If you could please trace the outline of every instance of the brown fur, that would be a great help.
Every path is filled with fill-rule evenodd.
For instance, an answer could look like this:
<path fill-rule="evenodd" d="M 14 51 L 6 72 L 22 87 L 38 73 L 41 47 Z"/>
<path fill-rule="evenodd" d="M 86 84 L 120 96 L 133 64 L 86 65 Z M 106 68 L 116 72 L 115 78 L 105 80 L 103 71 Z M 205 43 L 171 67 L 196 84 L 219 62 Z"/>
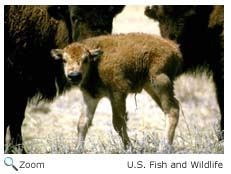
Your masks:
<path fill-rule="evenodd" d="M 178 48 L 173 42 L 167 41 L 161 38 L 144 34 L 129 34 L 127 35 L 123 35 L 105 36 L 94 38 L 88 39 L 82 42 L 89 49 L 94 49 L 98 48 L 102 49 L 104 53 L 100 59 L 99 68 L 99 75 L 103 82 L 106 86 L 116 90 L 121 90 L 126 93 L 131 92 L 139 92 L 147 79 L 148 71 L 152 71 L 157 74 L 160 72 L 165 73 L 172 79 L 177 72 L 175 71 L 168 72 L 174 62 L 178 68 L 178 61 L 179 57 Z M 177 56 L 172 56 L 172 54 L 177 54 Z M 123 80 L 126 79 L 127 81 Z"/>
<path fill-rule="evenodd" d="M 85 40 L 80 43 L 74 43 L 59 51 L 63 55 L 59 56 L 66 61 L 64 67 L 67 78 L 69 74 L 75 72 L 82 73 L 82 78 L 79 79 L 80 87 L 83 92 L 86 105 L 85 113 L 81 116 L 78 124 L 79 138 L 78 148 L 82 151 L 83 149 L 83 144 L 88 128 L 92 121 L 95 109 L 99 100 L 103 97 L 108 97 L 111 102 L 113 113 L 113 124 L 115 129 L 122 138 L 125 148 L 129 148 L 131 144 L 126 129 L 126 106 L 125 102 L 127 94 L 140 92 L 144 88 L 158 104 L 163 111 L 167 116 L 167 121 L 164 144 L 171 145 L 173 140 L 174 132 L 178 121 L 179 111 L 178 103 L 174 96 L 173 89 L 173 80 L 180 71 L 182 63 L 182 59 L 177 45 L 173 42 L 159 37 L 146 34 L 127 34 L 125 35 L 117 35 L 103 36 L 92 38 Z M 96 62 L 95 56 L 100 60 Z M 99 52 L 99 49 L 104 52 Z"/>

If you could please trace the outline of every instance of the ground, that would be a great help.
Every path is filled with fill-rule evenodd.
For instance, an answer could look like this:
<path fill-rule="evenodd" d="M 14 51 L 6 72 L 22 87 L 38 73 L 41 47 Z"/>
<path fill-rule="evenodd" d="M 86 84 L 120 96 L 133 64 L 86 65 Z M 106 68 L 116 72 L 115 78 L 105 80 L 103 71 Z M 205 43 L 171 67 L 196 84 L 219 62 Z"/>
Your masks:
<path fill-rule="evenodd" d="M 177 127 L 173 146 L 174 148 L 173 153 L 224 153 L 224 149 L 223 142 L 218 141 L 217 137 L 217 133 L 220 117 L 219 109 L 217 104 L 211 75 L 205 71 L 201 73 L 181 75 L 175 82 L 175 91 L 176 97 L 180 102 L 180 118 L 178 127 Z M 83 104 L 81 91 L 76 87 L 64 95 L 59 97 L 53 102 L 49 104 L 45 103 L 38 104 L 32 101 L 28 106 L 26 110 L 26 117 L 23 124 L 22 132 L 26 150 L 29 153 L 75 153 L 75 147 L 77 140 L 77 123 L 81 110 Z M 134 153 L 157 153 L 158 148 L 165 126 L 165 116 L 148 94 L 143 91 L 136 95 L 132 94 L 128 96 L 127 100 L 128 122 L 128 133 L 134 146 Z M 122 143 L 119 137 L 113 128 L 112 124 L 111 107 L 108 99 L 104 98 L 99 104 L 94 118 L 92 127 L 89 130 L 86 140 L 84 153 L 126 153 L 123 149 Z M 127 6 L 123 12 L 114 19 L 113 28 L 113 33 L 144 32 L 155 34 L 159 34 L 158 23 L 155 23 L 143 15 L 144 6 Z M 15 148 L 15 153 L 17 153 L 17 148 Z"/>

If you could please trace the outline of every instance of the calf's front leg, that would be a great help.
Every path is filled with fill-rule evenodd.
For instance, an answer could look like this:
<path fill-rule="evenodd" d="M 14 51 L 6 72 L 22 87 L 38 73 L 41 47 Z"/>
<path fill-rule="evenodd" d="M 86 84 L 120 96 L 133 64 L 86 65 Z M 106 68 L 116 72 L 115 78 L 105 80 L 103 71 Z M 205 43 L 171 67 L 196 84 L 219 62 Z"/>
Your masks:
<path fill-rule="evenodd" d="M 97 105 L 99 101 L 99 99 L 98 98 L 94 98 L 89 95 L 88 94 L 83 92 L 83 98 L 84 102 L 83 107 L 83 112 L 82 112 L 78 122 L 78 136 L 77 149 L 77 153 L 83 153 L 84 148 L 84 144 L 87 132 L 88 132 L 88 129 L 91 125 L 94 115 Z"/>

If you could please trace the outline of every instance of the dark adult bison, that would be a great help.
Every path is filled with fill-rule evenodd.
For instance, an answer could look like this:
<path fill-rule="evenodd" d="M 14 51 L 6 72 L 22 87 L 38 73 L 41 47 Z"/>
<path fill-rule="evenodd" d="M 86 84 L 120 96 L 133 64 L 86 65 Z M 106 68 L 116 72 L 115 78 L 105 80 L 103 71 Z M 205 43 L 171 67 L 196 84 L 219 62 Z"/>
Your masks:
<path fill-rule="evenodd" d="M 104 34 L 108 34 L 111 33 L 112 29 L 112 21 L 115 16 L 123 10 L 124 6 L 117 6 L 107 5 L 95 6 L 83 5 L 81 6 L 54 6 L 50 8 L 49 9 L 49 13 L 54 17 L 59 20 L 59 19 L 63 19 L 64 21 L 68 21 L 67 24 L 69 29 L 74 31 L 76 32 L 71 32 L 71 31 L 68 33 L 72 33 L 72 38 L 75 40 L 81 40 L 92 36 L 96 36 Z"/>
<path fill-rule="evenodd" d="M 216 88 L 217 100 L 220 108 L 221 116 L 220 129 L 221 127 L 221 134 L 220 139 L 223 139 L 224 125 L 224 6 L 213 6 L 209 5 L 197 6 L 179 6 L 156 6 L 146 7 L 145 14 L 149 17 L 155 20 L 159 21 L 160 30 L 162 36 L 174 40 L 180 44 L 180 48 L 183 55 L 185 64 L 184 69 L 187 70 L 197 66 L 207 66 L 213 73 L 213 77 Z"/>
<path fill-rule="evenodd" d="M 12 145 L 22 144 L 21 133 L 21 127 L 24 117 L 25 110 L 28 100 L 35 96 L 36 96 L 39 101 L 44 100 L 51 101 L 55 96 L 64 92 L 69 86 L 65 79 L 61 62 L 55 61 L 50 55 L 50 50 L 54 48 L 62 48 L 72 41 L 102 34 L 110 33 L 112 29 L 112 18 L 123 9 L 123 6 L 4 6 L 4 36 L 5 56 L 4 54 L 5 78 L 4 85 L 5 91 L 4 104 L 5 102 L 4 125 L 4 135 L 6 135 L 7 126 L 9 127 Z M 5 150 L 10 152 L 10 149 Z"/>

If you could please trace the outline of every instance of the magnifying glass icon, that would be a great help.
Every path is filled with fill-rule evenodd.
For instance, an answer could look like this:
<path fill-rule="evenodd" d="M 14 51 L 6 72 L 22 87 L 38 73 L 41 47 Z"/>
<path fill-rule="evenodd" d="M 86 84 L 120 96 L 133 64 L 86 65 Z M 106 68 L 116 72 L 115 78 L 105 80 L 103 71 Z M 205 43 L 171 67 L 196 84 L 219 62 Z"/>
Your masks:
<path fill-rule="evenodd" d="M 14 160 L 10 157 L 6 157 L 4 160 L 4 164 L 7 166 L 11 166 L 15 169 L 14 170 L 18 171 L 18 169 L 14 166 L 13 161 Z"/>

